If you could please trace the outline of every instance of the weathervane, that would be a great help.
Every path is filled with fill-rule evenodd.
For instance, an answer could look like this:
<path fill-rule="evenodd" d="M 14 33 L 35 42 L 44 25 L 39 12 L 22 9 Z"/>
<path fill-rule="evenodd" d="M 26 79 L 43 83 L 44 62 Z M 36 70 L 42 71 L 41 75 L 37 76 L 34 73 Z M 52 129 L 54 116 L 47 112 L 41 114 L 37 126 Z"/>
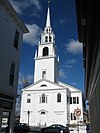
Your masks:
<path fill-rule="evenodd" d="M 50 4 L 50 0 L 48 0 L 48 8 Z"/>

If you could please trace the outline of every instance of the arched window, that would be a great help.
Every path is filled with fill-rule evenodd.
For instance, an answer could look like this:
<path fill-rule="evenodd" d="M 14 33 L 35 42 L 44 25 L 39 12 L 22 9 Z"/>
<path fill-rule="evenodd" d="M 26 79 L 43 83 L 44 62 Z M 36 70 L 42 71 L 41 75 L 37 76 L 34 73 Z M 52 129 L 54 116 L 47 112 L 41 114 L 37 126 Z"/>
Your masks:
<path fill-rule="evenodd" d="M 57 95 L 57 102 L 61 102 L 61 94 L 59 92 Z"/>
<path fill-rule="evenodd" d="M 40 97 L 39 95 L 40 103 L 47 103 L 47 96 L 43 93 Z"/>
<path fill-rule="evenodd" d="M 41 114 L 45 114 L 44 110 L 42 113 L 41 111 Z"/>
<path fill-rule="evenodd" d="M 48 33 L 48 29 L 46 29 L 47 34 Z"/>
<path fill-rule="evenodd" d="M 48 48 L 49 47 L 44 47 L 43 50 L 43 56 L 48 56 L 49 51 Z"/>
<path fill-rule="evenodd" d="M 42 103 L 45 103 L 45 94 L 42 94 Z"/>
<path fill-rule="evenodd" d="M 39 87 L 47 87 L 47 85 L 43 84 Z"/>
<path fill-rule="evenodd" d="M 53 41 L 52 40 L 52 37 L 50 35 L 49 37 L 49 42 Z"/>
<path fill-rule="evenodd" d="M 29 94 L 27 94 L 27 103 L 30 103 L 31 101 L 31 95 Z"/>
<path fill-rule="evenodd" d="M 14 78 L 15 70 L 15 63 L 13 62 L 12 64 L 11 62 L 10 69 L 9 81 L 9 85 L 13 86 L 14 82 Z"/>
<path fill-rule="evenodd" d="M 48 42 L 48 36 L 45 37 L 45 42 Z"/>

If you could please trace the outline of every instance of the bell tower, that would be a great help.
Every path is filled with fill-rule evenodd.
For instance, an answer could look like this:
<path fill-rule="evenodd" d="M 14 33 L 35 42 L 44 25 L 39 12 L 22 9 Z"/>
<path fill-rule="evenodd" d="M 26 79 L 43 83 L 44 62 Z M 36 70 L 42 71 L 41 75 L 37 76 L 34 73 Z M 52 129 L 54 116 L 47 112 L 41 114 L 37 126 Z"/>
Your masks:
<path fill-rule="evenodd" d="M 50 21 L 50 12 L 49 5 L 48 3 L 48 7 L 47 16 L 46 25 L 42 34 L 41 33 L 41 38 L 38 44 L 38 47 L 35 54 L 35 62 L 34 77 L 34 82 L 38 82 L 37 81 L 44 78 L 53 82 L 57 82 L 58 80 L 58 65 L 59 59 L 57 59 L 57 56 L 55 42 L 55 35 L 53 31 L 52 30 L 51 24 Z"/>

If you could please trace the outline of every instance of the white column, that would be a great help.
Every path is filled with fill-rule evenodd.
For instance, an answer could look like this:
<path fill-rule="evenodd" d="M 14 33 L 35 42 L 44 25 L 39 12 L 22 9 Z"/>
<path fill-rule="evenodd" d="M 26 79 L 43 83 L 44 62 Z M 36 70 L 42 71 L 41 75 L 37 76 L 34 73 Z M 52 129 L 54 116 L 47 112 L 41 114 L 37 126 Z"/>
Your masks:
<path fill-rule="evenodd" d="M 0 133 L 1 133 L 1 131 L 2 119 L 3 112 L 0 108 Z"/>

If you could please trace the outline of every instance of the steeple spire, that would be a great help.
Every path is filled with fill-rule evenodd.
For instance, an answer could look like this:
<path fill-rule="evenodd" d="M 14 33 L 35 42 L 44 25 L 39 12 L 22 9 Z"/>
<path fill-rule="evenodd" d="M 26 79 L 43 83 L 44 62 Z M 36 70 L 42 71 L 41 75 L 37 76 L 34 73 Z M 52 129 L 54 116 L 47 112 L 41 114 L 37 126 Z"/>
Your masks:
<path fill-rule="evenodd" d="M 50 0 L 48 0 L 48 9 L 47 16 L 46 27 L 51 27 L 50 20 L 50 9 L 49 8 Z"/>

